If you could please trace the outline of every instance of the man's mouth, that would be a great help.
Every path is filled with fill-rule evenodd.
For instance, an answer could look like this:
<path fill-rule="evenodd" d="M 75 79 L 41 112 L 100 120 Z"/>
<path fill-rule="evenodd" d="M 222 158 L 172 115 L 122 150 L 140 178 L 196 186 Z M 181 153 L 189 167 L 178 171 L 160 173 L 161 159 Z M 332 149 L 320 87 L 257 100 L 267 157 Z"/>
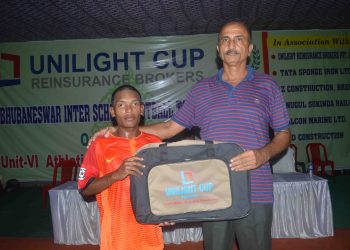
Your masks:
<path fill-rule="evenodd" d="M 232 49 L 227 51 L 224 53 L 227 55 L 235 55 L 240 54 L 235 50 Z"/>

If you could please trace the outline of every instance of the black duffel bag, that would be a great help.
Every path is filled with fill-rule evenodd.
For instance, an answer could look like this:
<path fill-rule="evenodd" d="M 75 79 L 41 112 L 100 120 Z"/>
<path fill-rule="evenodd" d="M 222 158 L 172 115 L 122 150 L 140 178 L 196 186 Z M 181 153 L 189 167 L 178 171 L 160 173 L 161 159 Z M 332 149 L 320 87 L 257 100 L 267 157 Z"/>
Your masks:
<path fill-rule="evenodd" d="M 238 172 L 232 171 L 229 167 L 230 159 L 244 151 L 235 143 L 215 143 L 207 141 L 193 140 L 185 140 L 172 143 L 151 143 L 139 149 L 136 155 L 143 158 L 145 166 L 142 176 L 131 176 L 130 181 L 131 202 L 136 219 L 139 223 L 152 224 L 157 224 L 165 221 L 180 222 L 214 221 L 241 218 L 247 216 L 250 209 L 250 179 L 248 171 Z"/>

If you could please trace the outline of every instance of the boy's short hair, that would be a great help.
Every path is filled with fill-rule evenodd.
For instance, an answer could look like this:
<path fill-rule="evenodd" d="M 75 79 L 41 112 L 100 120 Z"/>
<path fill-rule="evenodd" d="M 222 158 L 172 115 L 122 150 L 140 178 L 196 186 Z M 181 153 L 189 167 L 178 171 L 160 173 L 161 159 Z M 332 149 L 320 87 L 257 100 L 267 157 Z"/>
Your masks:
<path fill-rule="evenodd" d="M 139 97 L 141 103 L 142 101 L 142 100 L 140 92 L 134 87 L 130 85 L 126 84 L 124 85 L 122 85 L 118 87 L 118 88 L 114 90 L 111 97 L 111 101 L 110 106 L 114 106 L 113 105 L 115 101 L 114 99 L 117 93 L 125 89 L 131 90 L 137 93 Z"/>

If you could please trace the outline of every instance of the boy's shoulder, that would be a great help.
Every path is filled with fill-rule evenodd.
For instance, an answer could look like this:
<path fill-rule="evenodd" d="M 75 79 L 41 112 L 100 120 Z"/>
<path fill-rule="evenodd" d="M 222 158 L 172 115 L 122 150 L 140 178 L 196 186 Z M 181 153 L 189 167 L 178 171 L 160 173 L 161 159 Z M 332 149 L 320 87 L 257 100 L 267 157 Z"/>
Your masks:
<path fill-rule="evenodd" d="M 141 136 L 144 140 L 145 139 L 150 142 L 161 142 L 161 140 L 158 136 L 144 132 L 141 132 Z"/>

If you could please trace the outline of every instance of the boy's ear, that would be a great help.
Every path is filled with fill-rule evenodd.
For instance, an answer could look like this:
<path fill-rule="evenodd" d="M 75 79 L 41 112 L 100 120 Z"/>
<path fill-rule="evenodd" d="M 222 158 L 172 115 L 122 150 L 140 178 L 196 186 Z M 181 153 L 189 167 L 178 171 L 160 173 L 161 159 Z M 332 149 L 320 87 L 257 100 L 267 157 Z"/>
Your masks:
<path fill-rule="evenodd" d="M 140 115 L 142 116 L 146 115 L 144 113 L 145 110 L 143 109 L 145 108 L 144 103 L 141 103 L 141 108 L 140 106 L 141 111 L 140 109 Z"/>
<path fill-rule="evenodd" d="M 115 117 L 115 113 L 113 107 L 110 106 L 109 109 L 109 111 L 112 117 Z"/>

